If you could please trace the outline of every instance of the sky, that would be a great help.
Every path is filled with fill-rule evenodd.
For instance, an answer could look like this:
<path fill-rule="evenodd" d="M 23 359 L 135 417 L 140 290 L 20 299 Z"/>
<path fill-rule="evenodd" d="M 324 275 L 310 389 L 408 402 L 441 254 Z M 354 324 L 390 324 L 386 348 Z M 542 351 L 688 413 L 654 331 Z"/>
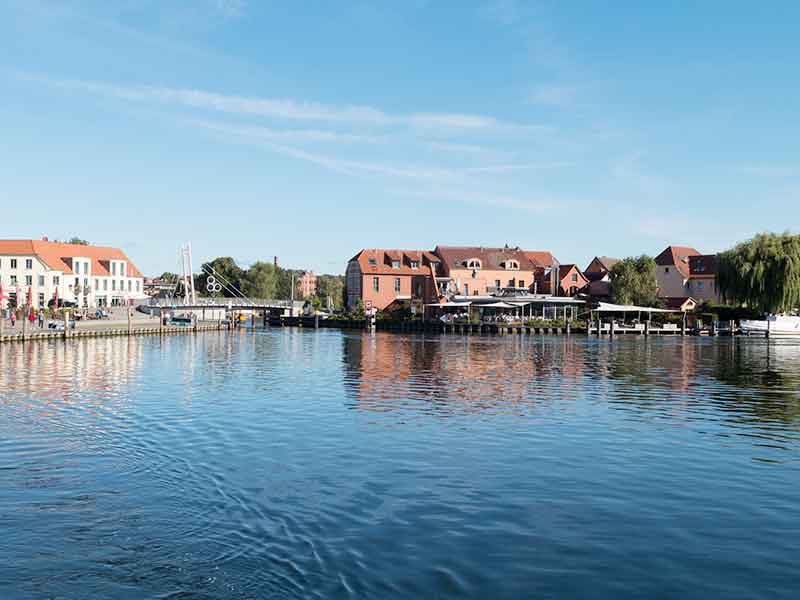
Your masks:
<path fill-rule="evenodd" d="M 360 248 L 432 249 L 436 245 L 512 246 L 553 251 L 560 261 L 585 267 L 593 256 L 655 255 L 669 244 L 692 245 L 705 254 L 722 250 L 761 231 L 800 230 L 800 78 L 799 2 L 700 2 L 514 1 L 280 2 L 265 0 L 0 0 L 0 238 L 81 237 L 95 243 L 122 247 L 148 276 L 178 269 L 180 244 L 191 241 L 195 262 L 230 255 L 243 265 L 277 256 L 283 266 L 339 274 Z"/>

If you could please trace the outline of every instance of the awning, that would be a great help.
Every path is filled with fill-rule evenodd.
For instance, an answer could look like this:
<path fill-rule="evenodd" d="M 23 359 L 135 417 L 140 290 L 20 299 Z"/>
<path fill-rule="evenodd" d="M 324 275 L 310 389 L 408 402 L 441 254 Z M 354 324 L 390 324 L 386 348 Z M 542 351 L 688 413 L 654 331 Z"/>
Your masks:
<path fill-rule="evenodd" d="M 598 312 L 635 312 L 658 313 L 667 313 L 682 312 L 680 311 L 648 307 L 644 307 L 632 305 L 622 305 L 600 302 L 598 308 L 592 310 Z"/>
<path fill-rule="evenodd" d="M 484 304 L 478 305 L 482 308 L 518 308 L 518 306 L 504 302 L 500 301 L 488 304 Z"/>
<path fill-rule="evenodd" d="M 471 302 L 448 302 L 446 303 L 439 303 L 427 304 L 424 306 L 431 307 L 438 307 L 442 308 L 455 307 L 466 307 L 471 305 Z"/>

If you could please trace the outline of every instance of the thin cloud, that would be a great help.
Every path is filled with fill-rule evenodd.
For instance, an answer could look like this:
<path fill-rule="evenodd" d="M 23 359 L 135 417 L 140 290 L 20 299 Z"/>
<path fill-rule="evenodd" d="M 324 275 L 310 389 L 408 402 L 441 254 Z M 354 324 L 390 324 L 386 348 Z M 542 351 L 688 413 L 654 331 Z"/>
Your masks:
<path fill-rule="evenodd" d="M 384 141 L 383 137 L 345 133 L 337 131 L 309 129 L 295 129 L 279 130 L 266 127 L 250 125 L 245 126 L 216 123 L 207 121 L 187 120 L 187 124 L 194 125 L 208 129 L 236 135 L 274 141 L 311 142 L 378 143 Z"/>
<path fill-rule="evenodd" d="M 523 170 L 544 170 L 562 168 L 572 166 L 573 163 L 567 162 L 552 162 L 550 163 L 511 164 L 482 166 L 480 167 L 473 167 L 462 169 L 464 172 L 473 173 L 502 173 Z"/>
<path fill-rule="evenodd" d="M 334 123 L 350 123 L 365 126 L 403 126 L 415 128 L 434 128 L 448 130 L 501 132 L 541 130 L 551 130 L 549 127 L 504 122 L 489 116 L 454 113 L 413 113 L 406 115 L 391 114 L 374 107 L 359 105 L 337 106 L 285 98 L 262 98 L 231 95 L 194 89 L 150 86 L 125 86 L 94 81 L 52 79 L 29 74 L 18 74 L 23 78 L 64 89 L 137 102 L 150 102 L 177 105 L 195 109 L 241 115 L 303 121 L 316 121 Z"/>

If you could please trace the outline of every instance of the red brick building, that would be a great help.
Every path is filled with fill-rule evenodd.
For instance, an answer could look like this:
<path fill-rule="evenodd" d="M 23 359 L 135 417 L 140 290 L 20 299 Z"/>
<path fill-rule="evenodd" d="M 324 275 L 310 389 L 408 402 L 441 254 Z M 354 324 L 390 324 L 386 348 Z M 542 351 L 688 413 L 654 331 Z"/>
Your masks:
<path fill-rule="evenodd" d="M 441 259 L 432 252 L 417 250 L 375 249 L 366 249 L 361 251 L 348 262 L 346 273 L 347 305 L 349 309 L 354 308 L 360 299 L 366 305 L 371 302 L 374 308 L 382 310 L 395 303 L 418 307 L 427 302 L 435 301 L 437 297 L 435 283 Z"/>

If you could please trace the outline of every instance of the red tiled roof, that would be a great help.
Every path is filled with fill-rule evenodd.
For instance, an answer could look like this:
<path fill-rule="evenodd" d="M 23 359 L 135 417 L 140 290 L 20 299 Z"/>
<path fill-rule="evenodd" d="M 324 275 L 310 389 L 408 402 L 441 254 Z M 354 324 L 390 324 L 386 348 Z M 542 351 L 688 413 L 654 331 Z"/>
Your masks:
<path fill-rule="evenodd" d="M 129 266 L 127 276 L 136 277 L 142 277 L 141 273 L 123 251 L 117 248 L 52 242 L 44 240 L 0 240 L 0 255 L 36 256 L 41 260 L 51 269 L 61 271 L 66 274 L 72 274 L 72 259 L 78 257 L 90 259 L 92 275 L 101 276 L 110 276 L 110 260 L 126 261 Z"/>
<path fill-rule="evenodd" d="M 678 269 L 681 274 L 685 277 L 689 277 L 689 269 L 688 260 L 690 256 L 697 256 L 701 254 L 695 249 L 691 247 L 675 246 L 668 246 L 665 250 L 660 253 L 655 259 L 656 264 L 660 266 L 673 266 Z"/>
<path fill-rule="evenodd" d="M 350 260 L 359 262 L 362 273 L 379 274 L 377 273 L 390 274 L 421 275 L 430 275 L 429 263 L 434 262 L 440 262 L 439 257 L 429 251 L 417 250 L 377 249 L 363 249 Z M 400 268 L 392 268 L 392 260 L 400 260 Z M 418 268 L 411 268 L 411 260 L 420 263 Z M 371 259 L 375 264 L 370 264 Z"/>
<path fill-rule="evenodd" d="M 537 266 L 551 268 L 556 260 L 550 251 L 525 251 L 526 256 Z"/>
<path fill-rule="evenodd" d="M 538 265 L 528 257 L 527 253 L 517 248 L 505 247 L 501 248 L 437 246 L 434 252 L 452 269 L 465 269 L 464 262 L 471 259 L 479 259 L 483 269 L 494 270 L 503 270 L 504 268 L 501 264 L 507 260 L 516 260 L 519 264 L 520 271 L 533 271 Z"/>
<path fill-rule="evenodd" d="M 710 278 L 716 276 L 717 266 L 717 255 L 698 255 L 689 257 L 689 270 L 691 278 Z"/>

